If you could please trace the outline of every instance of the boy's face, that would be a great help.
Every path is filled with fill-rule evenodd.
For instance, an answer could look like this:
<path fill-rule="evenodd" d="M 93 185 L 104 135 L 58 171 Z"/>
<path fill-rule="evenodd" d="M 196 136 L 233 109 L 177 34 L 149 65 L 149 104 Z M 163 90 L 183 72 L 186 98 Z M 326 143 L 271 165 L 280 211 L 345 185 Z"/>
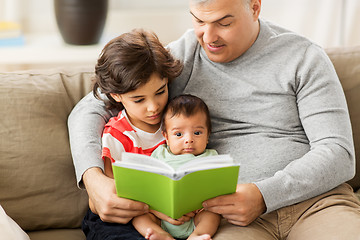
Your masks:
<path fill-rule="evenodd" d="M 172 153 L 176 155 L 187 154 L 199 155 L 199 154 L 203 153 L 206 148 L 208 141 L 209 134 L 208 133 L 208 129 L 206 123 L 206 114 L 202 112 L 199 112 L 194 115 L 189 117 L 182 115 L 176 115 L 170 118 L 171 114 L 168 114 L 165 119 L 166 127 L 166 132 L 163 133 L 167 143 Z"/>
<path fill-rule="evenodd" d="M 149 132 L 153 132 L 157 131 L 160 126 L 162 115 L 164 108 L 167 103 L 168 99 L 168 88 L 167 84 L 168 82 L 166 78 L 162 78 L 157 74 L 155 73 L 151 75 L 149 80 L 146 84 L 142 85 L 135 90 L 124 94 L 110 94 L 117 102 L 121 102 L 123 105 L 130 121 L 134 126 L 144 131 Z"/>

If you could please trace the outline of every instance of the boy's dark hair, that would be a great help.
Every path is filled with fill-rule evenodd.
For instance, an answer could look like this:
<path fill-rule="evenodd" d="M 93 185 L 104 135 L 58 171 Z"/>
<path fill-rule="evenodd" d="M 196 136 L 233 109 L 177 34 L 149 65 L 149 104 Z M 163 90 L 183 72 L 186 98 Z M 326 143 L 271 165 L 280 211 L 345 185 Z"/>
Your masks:
<path fill-rule="evenodd" d="M 143 84 L 146 84 L 153 73 L 158 73 L 163 78 L 168 78 L 169 83 L 181 73 L 183 66 L 179 60 L 174 59 L 168 50 L 163 47 L 155 33 L 146 31 L 141 29 L 135 29 L 132 31 L 121 35 L 113 39 L 105 45 L 102 51 L 95 67 L 95 82 L 93 88 L 93 93 L 96 98 L 101 99 L 98 89 L 107 96 L 110 102 L 106 102 L 109 109 L 114 108 L 122 111 L 123 105 L 117 102 L 111 97 L 110 93 L 117 94 L 123 94 L 136 89 Z"/>
<path fill-rule="evenodd" d="M 199 112 L 201 112 L 205 113 L 206 117 L 206 125 L 208 129 L 208 134 L 210 134 L 211 130 L 211 122 L 209 110 L 205 102 L 201 99 L 200 98 L 193 95 L 187 94 L 182 94 L 170 100 L 166 107 L 165 106 L 164 113 L 162 119 L 162 131 L 166 133 L 166 122 L 165 118 L 168 116 L 171 118 L 175 116 L 182 115 L 189 117 L 194 115 Z"/>

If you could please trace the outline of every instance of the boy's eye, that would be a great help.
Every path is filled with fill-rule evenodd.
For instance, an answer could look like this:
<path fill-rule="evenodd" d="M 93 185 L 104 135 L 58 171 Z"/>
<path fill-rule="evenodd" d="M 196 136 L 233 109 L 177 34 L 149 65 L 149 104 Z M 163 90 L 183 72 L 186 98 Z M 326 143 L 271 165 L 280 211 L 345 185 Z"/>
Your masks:
<path fill-rule="evenodd" d="M 180 137 L 182 136 L 182 133 L 175 133 L 175 136 Z"/>
<path fill-rule="evenodd" d="M 139 103 L 143 101 L 145 99 L 137 99 L 139 100 L 135 100 L 134 103 Z"/>
<path fill-rule="evenodd" d="M 157 93 L 155 94 L 157 95 L 161 95 L 165 93 L 165 90 L 163 90 Z"/>
<path fill-rule="evenodd" d="M 193 135 L 199 135 L 203 132 L 199 131 L 197 131 L 193 133 L 195 134 Z"/>

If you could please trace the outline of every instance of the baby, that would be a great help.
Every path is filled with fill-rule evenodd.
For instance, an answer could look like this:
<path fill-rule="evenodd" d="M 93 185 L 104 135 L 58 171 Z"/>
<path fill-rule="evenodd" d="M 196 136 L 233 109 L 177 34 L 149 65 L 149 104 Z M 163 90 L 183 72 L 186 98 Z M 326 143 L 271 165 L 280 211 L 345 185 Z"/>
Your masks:
<path fill-rule="evenodd" d="M 190 95 L 180 95 L 170 101 L 164 111 L 162 122 L 162 132 L 167 143 L 159 146 L 151 155 L 168 163 L 175 169 L 183 164 L 196 158 L 213 155 L 217 155 L 217 151 L 206 148 L 211 130 L 211 124 L 209 111 L 206 105 L 200 98 Z M 155 240 L 161 239 L 170 240 L 179 238 L 210 240 L 212 236 L 216 233 L 220 220 L 220 215 L 203 210 L 199 210 L 188 214 L 177 220 L 172 224 L 164 220 L 164 214 L 154 211 L 148 214 L 133 218 L 133 225 L 146 239 Z"/>

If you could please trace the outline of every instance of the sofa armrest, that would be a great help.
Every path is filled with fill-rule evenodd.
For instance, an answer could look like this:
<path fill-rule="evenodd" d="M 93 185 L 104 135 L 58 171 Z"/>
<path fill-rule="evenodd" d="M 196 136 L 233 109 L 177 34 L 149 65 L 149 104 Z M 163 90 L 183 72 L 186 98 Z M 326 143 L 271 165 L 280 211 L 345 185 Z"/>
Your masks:
<path fill-rule="evenodd" d="M 346 98 L 348 106 L 352 127 L 355 148 L 356 162 L 356 174 L 354 178 L 348 182 L 357 191 L 360 187 L 360 109 L 359 105 L 360 101 L 360 45 L 355 47 L 341 48 L 336 48 L 326 49 L 327 54 L 328 54 L 334 65 L 337 73 L 342 85 Z"/>

